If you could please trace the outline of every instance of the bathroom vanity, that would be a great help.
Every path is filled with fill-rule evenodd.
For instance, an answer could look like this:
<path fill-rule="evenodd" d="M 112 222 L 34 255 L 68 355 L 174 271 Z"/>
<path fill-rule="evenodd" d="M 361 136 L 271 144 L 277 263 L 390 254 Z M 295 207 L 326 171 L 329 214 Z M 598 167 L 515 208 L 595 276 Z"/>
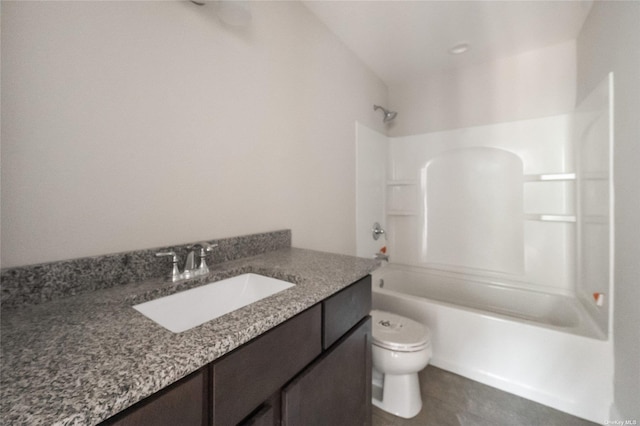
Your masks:
<path fill-rule="evenodd" d="M 373 260 L 290 247 L 290 231 L 276 231 L 270 233 L 216 240 L 220 250 L 211 254 L 210 274 L 200 280 L 172 283 L 160 278 L 171 266 L 154 255 L 157 249 L 2 270 L 2 289 L 0 423 L 8 425 L 96 425 L 100 424 L 199 425 L 311 425 L 315 424 L 350 425 L 370 424 L 370 335 L 371 282 L 368 274 L 379 265 Z M 135 305 L 246 273 L 257 274 L 293 283 L 292 287 L 183 332 L 171 332 L 134 309 Z M 165 248 L 184 254 L 182 245 Z"/>
<path fill-rule="evenodd" d="M 178 424 L 185 426 L 250 424 L 255 425 L 369 425 L 371 421 L 370 387 L 371 377 L 371 324 L 369 314 L 371 307 L 371 277 L 367 276 L 334 295 L 308 309 L 176 383 L 160 391 L 103 423 L 105 425 L 137 425 L 172 426 Z"/>

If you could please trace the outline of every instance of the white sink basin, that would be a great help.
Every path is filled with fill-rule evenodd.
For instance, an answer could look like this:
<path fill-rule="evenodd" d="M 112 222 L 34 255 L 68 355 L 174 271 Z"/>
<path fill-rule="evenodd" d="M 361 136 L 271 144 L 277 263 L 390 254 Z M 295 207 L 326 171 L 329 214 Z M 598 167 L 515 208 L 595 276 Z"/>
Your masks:
<path fill-rule="evenodd" d="M 292 283 L 256 274 L 248 273 L 208 284 L 195 288 L 133 306 L 132 307 L 160 325 L 175 333 L 185 331 L 286 289 L 295 286 Z"/>

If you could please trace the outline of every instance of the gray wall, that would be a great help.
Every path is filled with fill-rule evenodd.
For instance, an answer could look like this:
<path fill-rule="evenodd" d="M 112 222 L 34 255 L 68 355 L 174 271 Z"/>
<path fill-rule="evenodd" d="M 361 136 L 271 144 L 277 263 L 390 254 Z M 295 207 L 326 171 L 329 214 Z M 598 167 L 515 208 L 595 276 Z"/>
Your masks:
<path fill-rule="evenodd" d="M 292 229 L 294 246 L 350 254 L 355 254 L 355 120 L 384 133 L 379 114 L 372 110 L 372 104 L 387 104 L 387 87 L 348 48 L 299 2 L 252 2 L 253 20 L 248 28 L 236 30 L 219 22 L 211 5 L 199 7 L 189 2 L 94 2 L 2 1 L 2 184 L 1 203 L 2 267 L 6 267 L 161 246 L 203 239 L 220 238 L 286 228 Z"/>

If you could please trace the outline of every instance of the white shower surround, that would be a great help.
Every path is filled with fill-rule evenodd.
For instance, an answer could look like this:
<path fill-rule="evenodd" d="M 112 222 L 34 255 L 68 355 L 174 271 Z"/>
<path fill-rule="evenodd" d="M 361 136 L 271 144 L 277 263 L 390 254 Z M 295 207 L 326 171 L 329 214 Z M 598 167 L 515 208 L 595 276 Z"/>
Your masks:
<path fill-rule="evenodd" d="M 389 250 L 394 263 L 425 267 L 499 279 L 516 287 L 532 287 L 553 293 L 573 295 L 575 279 L 575 181 L 543 179 L 575 172 L 571 140 L 572 132 L 572 115 L 566 114 L 556 116 L 401 137 L 390 138 L 387 192 L 387 223 L 389 234 Z"/>
<path fill-rule="evenodd" d="M 358 124 L 358 155 L 377 161 L 381 169 L 387 169 L 387 181 L 377 182 L 386 189 L 386 203 L 370 214 L 386 216 L 392 265 L 377 274 L 387 275 L 384 288 L 374 285 L 374 308 L 396 312 L 431 326 L 434 337 L 434 365 L 592 421 L 603 422 L 615 417 L 613 403 L 613 339 L 611 327 L 613 288 L 613 155 L 613 77 L 611 73 L 572 114 L 389 139 L 388 160 L 380 154 L 380 138 L 369 138 L 375 147 L 368 147 L 366 138 L 371 135 Z M 512 226 L 515 219 L 524 221 L 523 248 L 506 232 L 498 233 L 514 251 L 484 268 L 481 262 L 483 242 L 488 234 L 468 232 L 468 226 L 501 226 L 489 213 L 494 200 L 504 203 L 510 196 L 521 197 L 523 209 L 503 218 Z M 439 203 L 447 203 L 447 191 L 467 191 L 468 215 L 457 217 L 461 226 L 440 224 L 456 235 L 450 248 L 446 232 L 436 239 L 429 239 L 429 196 L 435 179 L 436 193 L 442 193 Z M 506 167 L 521 186 L 499 186 L 489 204 L 476 194 L 485 192 Z M 431 173 L 429 169 L 435 160 L 457 151 L 467 154 L 441 168 L 445 173 Z M 499 150 L 516 155 L 522 162 L 520 177 L 516 161 L 491 160 Z M 452 219 L 464 204 L 453 195 Z M 368 179 L 358 174 L 358 195 L 367 198 L 360 182 Z M 487 160 L 488 173 L 471 160 Z M 448 251 L 445 262 L 434 262 L 441 254 L 439 248 Z M 597 306 L 593 294 L 603 294 L 603 306 Z M 358 227 L 365 236 L 367 224 L 358 222 Z M 368 180 L 369 194 L 375 186 Z M 465 235 L 473 247 L 466 247 Z M 491 242 L 484 247 L 491 252 Z M 443 180 L 441 189 L 436 178 Z"/>

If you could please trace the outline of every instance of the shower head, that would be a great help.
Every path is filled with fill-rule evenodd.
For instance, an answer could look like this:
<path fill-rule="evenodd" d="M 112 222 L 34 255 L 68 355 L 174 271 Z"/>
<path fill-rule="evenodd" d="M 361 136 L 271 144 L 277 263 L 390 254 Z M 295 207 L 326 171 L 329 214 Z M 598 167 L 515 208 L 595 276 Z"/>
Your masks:
<path fill-rule="evenodd" d="M 380 109 L 383 111 L 384 115 L 383 122 L 386 123 L 390 122 L 396 118 L 397 114 L 398 113 L 394 111 L 390 111 L 383 107 L 382 106 L 374 105 L 373 109 L 375 110 Z"/>

